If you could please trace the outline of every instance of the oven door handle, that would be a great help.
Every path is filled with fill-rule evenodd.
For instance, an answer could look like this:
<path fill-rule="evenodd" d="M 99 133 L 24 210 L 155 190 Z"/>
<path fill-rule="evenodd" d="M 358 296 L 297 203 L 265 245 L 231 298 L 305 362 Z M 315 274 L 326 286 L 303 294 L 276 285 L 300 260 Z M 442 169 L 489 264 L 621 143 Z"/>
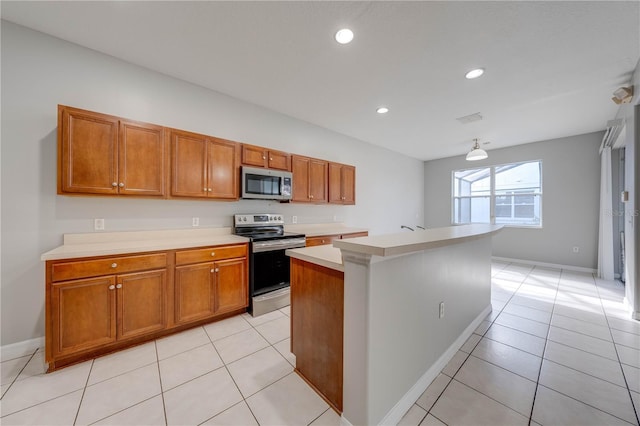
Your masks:
<path fill-rule="evenodd" d="M 295 239 L 273 240 L 272 241 L 254 242 L 252 244 L 252 252 L 255 253 L 270 251 L 282 250 L 292 248 L 300 248 L 306 246 L 306 238 L 293 238 Z"/>

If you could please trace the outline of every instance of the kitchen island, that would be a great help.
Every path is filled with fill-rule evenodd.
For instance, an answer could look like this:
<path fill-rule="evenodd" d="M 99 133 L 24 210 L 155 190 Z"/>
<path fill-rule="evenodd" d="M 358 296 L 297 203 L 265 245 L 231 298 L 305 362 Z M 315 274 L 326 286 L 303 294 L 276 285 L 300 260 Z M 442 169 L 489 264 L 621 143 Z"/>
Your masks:
<path fill-rule="evenodd" d="M 297 360 L 299 373 L 342 413 L 342 424 L 396 424 L 432 381 L 491 309 L 490 299 L 491 237 L 503 227 L 493 225 L 466 225 L 334 241 L 333 247 L 315 247 L 290 250 L 286 253 L 292 258 L 292 348 Z M 323 389 L 324 383 L 314 382 L 314 376 L 329 373 L 342 384 L 340 406 Z M 343 344 L 341 361 L 334 347 L 340 340 Z M 339 321 L 331 320 L 331 316 L 342 316 L 342 337 L 339 328 Z M 339 274 L 343 274 L 342 288 L 339 289 Z M 325 334 L 308 333 L 316 328 Z M 337 306 L 320 308 L 328 302 Z M 304 319 L 304 329 L 296 325 Z M 321 362 L 334 363 L 328 367 Z M 340 290 L 343 303 L 340 307 Z"/>

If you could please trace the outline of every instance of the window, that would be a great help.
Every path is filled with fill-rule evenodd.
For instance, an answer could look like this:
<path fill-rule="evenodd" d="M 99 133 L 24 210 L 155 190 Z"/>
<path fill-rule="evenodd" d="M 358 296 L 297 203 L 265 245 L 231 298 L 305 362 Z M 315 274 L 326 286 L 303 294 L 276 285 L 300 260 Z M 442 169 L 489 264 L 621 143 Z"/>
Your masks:
<path fill-rule="evenodd" d="M 542 177 L 542 161 L 537 161 L 499 165 L 484 168 L 453 171 L 453 224 L 482 223 L 502 224 L 516 226 L 541 227 Z"/>

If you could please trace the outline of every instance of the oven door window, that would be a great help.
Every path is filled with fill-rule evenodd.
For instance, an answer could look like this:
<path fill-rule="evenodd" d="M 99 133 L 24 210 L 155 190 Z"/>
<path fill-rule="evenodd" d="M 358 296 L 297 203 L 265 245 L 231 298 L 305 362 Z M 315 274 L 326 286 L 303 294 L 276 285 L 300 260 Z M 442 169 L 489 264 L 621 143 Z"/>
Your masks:
<path fill-rule="evenodd" d="M 280 195 L 280 177 L 276 176 L 268 176 L 252 174 L 245 174 L 245 193 L 249 194 L 268 195 Z"/>
<path fill-rule="evenodd" d="M 263 294 L 281 288 L 289 286 L 290 276 L 290 261 L 289 257 L 285 255 L 285 250 L 275 250 L 263 252 L 253 254 L 253 269 L 254 273 L 253 296 Z"/>

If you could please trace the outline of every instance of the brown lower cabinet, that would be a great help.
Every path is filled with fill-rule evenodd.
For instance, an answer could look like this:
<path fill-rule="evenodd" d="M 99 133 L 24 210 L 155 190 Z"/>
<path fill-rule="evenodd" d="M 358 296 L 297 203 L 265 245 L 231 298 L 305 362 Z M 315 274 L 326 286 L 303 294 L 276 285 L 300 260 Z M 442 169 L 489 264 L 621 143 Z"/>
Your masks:
<path fill-rule="evenodd" d="M 88 258 L 46 261 L 46 331 L 45 352 L 50 371 L 74 363 L 160 337 L 167 334 L 245 311 L 248 304 L 248 268 L 246 243 L 193 249 Z"/>
<path fill-rule="evenodd" d="M 226 260 L 215 262 L 199 263 L 192 265 L 176 266 L 175 277 L 175 319 L 177 324 L 182 324 L 213 317 L 217 314 L 235 310 L 247 306 L 248 301 L 246 279 L 247 261 L 246 257 L 241 259 Z"/>

